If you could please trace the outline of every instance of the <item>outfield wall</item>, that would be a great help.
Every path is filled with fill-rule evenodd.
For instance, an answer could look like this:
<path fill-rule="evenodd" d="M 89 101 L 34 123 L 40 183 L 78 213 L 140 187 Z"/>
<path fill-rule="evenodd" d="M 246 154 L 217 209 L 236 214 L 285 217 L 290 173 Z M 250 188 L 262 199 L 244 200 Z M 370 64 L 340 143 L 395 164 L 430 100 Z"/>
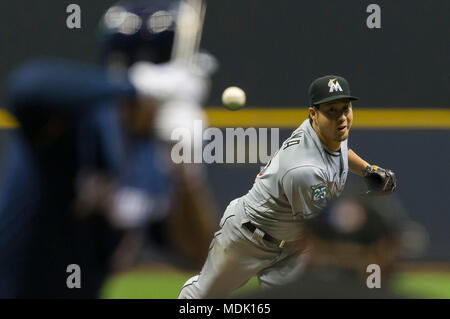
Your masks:
<path fill-rule="evenodd" d="M 449 66 L 448 17 L 450 2 L 446 0 L 425 1 L 421 0 L 348 0 L 344 1 L 326 0 L 229 0 L 223 1 L 209 0 L 207 9 L 202 45 L 218 58 L 220 65 L 219 72 L 214 76 L 211 97 L 207 105 L 219 105 L 221 92 L 229 85 L 239 85 L 247 91 L 249 104 L 262 107 L 307 105 L 307 88 L 313 78 L 327 74 L 340 74 L 348 79 L 353 93 L 360 98 L 359 107 L 393 107 L 448 108 Z M 37 1 L 18 0 L 0 2 L 0 40 L 3 45 L 0 54 L 0 77 L 4 85 L 6 76 L 17 64 L 37 55 L 53 55 L 93 62 L 97 60 L 99 46 L 96 36 L 97 23 L 103 12 L 116 1 L 106 0 L 63 0 L 57 1 L 47 0 Z M 66 25 L 66 7 L 73 2 L 81 7 L 81 29 L 68 29 Z M 368 4 L 377 3 L 381 10 L 381 29 L 369 29 L 366 25 Z M 0 91 L 0 97 L 4 97 L 5 90 L 3 85 Z"/>

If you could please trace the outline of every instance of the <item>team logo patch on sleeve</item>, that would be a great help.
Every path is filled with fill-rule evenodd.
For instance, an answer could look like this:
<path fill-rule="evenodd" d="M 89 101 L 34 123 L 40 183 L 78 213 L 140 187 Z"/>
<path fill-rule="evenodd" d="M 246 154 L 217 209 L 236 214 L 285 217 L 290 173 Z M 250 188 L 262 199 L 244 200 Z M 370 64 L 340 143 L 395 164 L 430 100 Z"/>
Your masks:
<path fill-rule="evenodd" d="M 312 193 L 312 201 L 318 204 L 323 204 L 325 203 L 327 199 L 328 189 L 328 183 L 323 183 L 312 186 L 311 185 Z"/>

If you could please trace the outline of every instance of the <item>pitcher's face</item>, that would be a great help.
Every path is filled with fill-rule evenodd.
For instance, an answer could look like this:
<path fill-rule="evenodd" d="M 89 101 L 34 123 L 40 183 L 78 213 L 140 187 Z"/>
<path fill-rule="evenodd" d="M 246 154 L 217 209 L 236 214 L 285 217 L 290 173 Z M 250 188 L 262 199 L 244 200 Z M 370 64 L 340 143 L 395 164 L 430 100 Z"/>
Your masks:
<path fill-rule="evenodd" d="M 314 110 L 314 112 L 310 111 L 310 115 L 319 132 L 319 135 L 325 144 L 334 144 L 338 142 L 341 142 L 348 138 L 349 132 L 351 128 L 353 119 L 352 105 L 350 101 L 345 99 L 328 102 L 319 105 L 315 108 L 309 108 Z"/>

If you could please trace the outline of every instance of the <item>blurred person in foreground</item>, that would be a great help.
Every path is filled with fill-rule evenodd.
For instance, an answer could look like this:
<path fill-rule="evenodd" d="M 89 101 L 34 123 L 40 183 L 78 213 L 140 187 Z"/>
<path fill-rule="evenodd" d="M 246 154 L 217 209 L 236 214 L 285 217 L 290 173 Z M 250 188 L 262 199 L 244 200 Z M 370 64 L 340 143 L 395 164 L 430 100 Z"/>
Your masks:
<path fill-rule="evenodd" d="M 169 155 L 171 130 L 180 126 L 189 129 L 195 119 L 205 120 L 200 106 L 208 92 L 208 74 L 198 67 L 170 61 L 177 20 L 178 3 L 166 1 L 134 1 L 117 4 L 108 10 L 101 21 L 102 49 L 102 66 L 97 66 L 59 59 L 40 59 L 28 62 L 14 72 L 10 80 L 8 110 L 19 120 L 20 128 L 14 132 L 12 144 L 0 183 L 0 298 L 97 298 L 105 278 L 115 270 L 122 270 L 133 265 L 146 242 L 151 241 L 163 247 L 169 259 L 175 256 L 191 265 L 200 264 L 207 252 L 208 244 L 216 224 L 204 191 L 202 174 L 196 167 L 173 164 Z M 81 287 L 69 289 L 67 283 L 71 263 L 80 266 Z"/>
<path fill-rule="evenodd" d="M 406 217 L 400 207 L 390 199 L 384 198 L 365 198 L 361 196 L 348 195 L 330 202 L 322 213 L 305 222 L 305 244 L 307 248 L 306 256 L 302 263 L 303 271 L 285 285 L 271 289 L 259 291 L 239 296 L 243 298 L 255 298 L 292 299 L 296 298 L 339 299 L 364 299 L 379 298 L 383 299 L 400 298 L 389 286 L 389 278 L 394 273 L 396 259 L 399 255 L 402 247 L 402 235 L 408 224 Z M 377 277 L 375 268 L 380 269 Z"/>

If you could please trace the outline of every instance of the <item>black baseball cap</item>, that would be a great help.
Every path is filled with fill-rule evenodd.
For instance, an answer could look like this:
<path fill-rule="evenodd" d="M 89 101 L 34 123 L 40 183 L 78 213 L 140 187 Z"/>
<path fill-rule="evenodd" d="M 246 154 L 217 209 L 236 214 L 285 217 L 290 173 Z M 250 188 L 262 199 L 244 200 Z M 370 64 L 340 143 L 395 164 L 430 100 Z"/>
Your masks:
<path fill-rule="evenodd" d="M 309 88 L 309 97 L 310 105 L 313 106 L 335 100 L 341 99 L 358 100 L 358 98 L 351 95 L 349 85 L 346 79 L 340 76 L 334 75 L 327 75 L 317 79 L 313 81 Z"/>

